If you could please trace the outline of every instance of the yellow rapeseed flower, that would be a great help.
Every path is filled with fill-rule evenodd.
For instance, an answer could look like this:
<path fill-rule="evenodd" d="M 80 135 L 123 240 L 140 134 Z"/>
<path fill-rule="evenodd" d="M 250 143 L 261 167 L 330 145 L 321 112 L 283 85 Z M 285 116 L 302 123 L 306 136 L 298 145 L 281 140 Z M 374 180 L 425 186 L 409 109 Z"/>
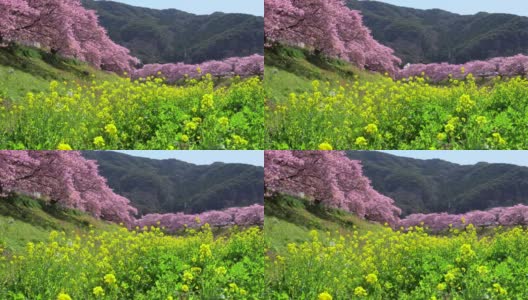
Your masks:
<path fill-rule="evenodd" d="M 221 275 L 225 275 L 227 272 L 226 268 L 222 266 L 217 268 L 216 268 L 215 272 L 217 273 L 215 274 Z"/>
<path fill-rule="evenodd" d="M 181 290 L 185 293 L 189 292 L 189 286 L 185 284 L 183 286 L 182 284 Z"/>
<path fill-rule="evenodd" d="M 229 122 L 229 119 L 226 117 L 222 117 L 218 119 L 218 123 L 222 126 L 224 127 L 228 126 Z"/>
<path fill-rule="evenodd" d="M 331 300 L 334 298 L 327 292 L 323 292 L 318 295 L 318 300 Z"/>
<path fill-rule="evenodd" d="M 93 288 L 93 293 L 96 297 L 100 297 L 105 295 L 104 289 L 100 286 L 96 286 L 98 287 Z"/>
<path fill-rule="evenodd" d="M 185 271 L 183 275 L 183 279 L 185 282 L 189 282 L 193 280 L 194 278 L 193 274 L 191 272 L 187 271 Z"/>
<path fill-rule="evenodd" d="M 114 125 L 116 124 L 109 124 L 105 126 L 105 132 L 106 132 L 111 135 L 116 135 L 118 131 L 116 126 Z"/>
<path fill-rule="evenodd" d="M 59 293 L 59 296 L 58 294 L 57 300 L 72 300 L 72 299 L 68 294 L 64 293 Z"/>
<path fill-rule="evenodd" d="M 354 295 L 358 296 L 359 297 L 363 297 L 368 295 L 366 290 L 363 287 L 359 286 L 354 289 Z"/>
<path fill-rule="evenodd" d="M 376 124 L 371 124 L 373 123 L 369 124 L 364 128 L 367 133 L 373 135 L 377 133 L 378 132 L 378 128 Z"/>
<path fill-rule="evenodd" d="M 207 258 L 212 256 L 212 252 L 209 245 L 207 244 L 203 244 L 201 245 L 200 246 L 200 251 L 199 249 L 200 254 L 200 258 L 201 260 L 205 260 Z"/>
<path fill-rule="evenodd" d="M 106 274 L 104 277 L 104 282 L 108 284 L 115 284 L 117 282 L 116 278 L 114 274 Z"/>
<path fill-rule="evenodd" d="M 368 141 L 363 137 L 358 137 L 357 139 L 356 137 L 355 143 L 357 146 L 364 147 L 368 145 Z"/>
<path fill-rule="evenodd" d="M 69 144 L 61 143 L 57 146 L 57 150 L 66 151 L 71 151 L 72 149 L 70 145 Z"/>
<path fill-rule="evenodd" d="M 96 145 L 98 147 L 104 147 L 105 145 L 105 141 L 103 137 L 102 136 L 98 136 L 96 137 L 95 137 L 93 141 L 94 145 Z"/>
<path fill-rule="evenodd" d="M 332 145 L 326 142 L 324 142 L 320 144 L 318 148 L 320 149 L 318 150 L 322 150 L 329 151 L 333 150 L 333 149 Z"/>
<path fill-rule="evenodd" d="M 369 274 L 365 277 L 366 281 L 370 284 L 375 284 L 378 280 L 377 276 L 375 276 L 377 275 L 372 273 L 370 274 Z"/>

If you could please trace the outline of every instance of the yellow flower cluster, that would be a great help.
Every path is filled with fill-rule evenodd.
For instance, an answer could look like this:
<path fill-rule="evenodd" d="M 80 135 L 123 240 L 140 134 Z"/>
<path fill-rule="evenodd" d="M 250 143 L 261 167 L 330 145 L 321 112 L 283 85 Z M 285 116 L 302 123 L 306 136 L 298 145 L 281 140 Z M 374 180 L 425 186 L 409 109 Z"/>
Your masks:
<path fill-rule="evenodd" d="M 488 229 L 481 232 L 471 224 L 462 229 L 453 229 L 442 235 L 429 234 L 427 228 L 415 227 L 405 231 L 395 230 L 387 226 L 372 226 L 360 229 L 344 227 L 334 232 L 322 233 L 314 230 L 302 238 L 305 242 L 296 242 L 281 246 L 276 246 L 268 252 L 267 263 L 267 279 L 268 292 L 273 298 L 304 299 L 328 300 L 333 299 L 489 299 L 525 299 L 526 291 L 523 286 L 528 285 L 528 277 L 518 275 L 528 268 L 526 244 L 528 246 L 528 230 L 521 227 Z M 278 245 L 271 233 L 268 237 L 273 245 Z"/>
<path fill-rule="evenodd" d="M 209 226 L 205 226 L 200 229 L 190 229 L 178 236 L 168 235 L 161 229 L 155 227 L 131 230 L 116 225 L 103 229 L 90 228 L 88 233 L 73 232 L 69 233 L 53 231 L 46 242 L 28 243 L 26 249 L 20 253 L 6 255 L 0 250 L 0 256 L 6 259 L 0 261 L 0 278 L 2 285 L 0 292 L 0 299 L 10 299 L 13 294 L 25 299 L 51 299 L 50 295 L 59 300 L 86 299 L 184 299 L 192 298 L 201 299 L 214 295 L 226 299 L 259 299 L 263 296 L 264 239 L 260 228 L 254 227 L 243 230 L 233 230 L 218 237 L 214 236 Z"/>
<path fill-rule="evenodd" d="M 313 81 L 312 89 L 298 94 L 294 93 L 269 100 L 266 110 L 267 138 L 266 149 L 305 149 L 309 150 L 326 149 L 328 144 L 337 150 L 368 149 L 528 149 L 528 135 L 518 134 L 528 131 L 528 79 L 521 77 L 505 79 L 497 78 L 482 85 L 474 76 L 467 76 L 466 80 L 451 80 L 447 84 L 437 85 L 430 84 L 427 79 L 419 77 L 396 81 L 389 77 L 377 78 L 368 81 L 358 79 L 347 84 Z"/>
<path fill-rule="evenodd" d="M 89 84 L 81 85 L 75 82 L 51 82 L 49 91 L 36 94 L 30 93 L 22 99 L 2 100 L 0 107 L 0 149 L 22 148 L 39 150 L 110 149 L 263 149 L 264 137 L 264 100 L 262 82 L 258 77 L 243 79 L 235 78 L 222 87 L 216 87 L 210 76 L 204 76 L 204 80 L 190 80 L 181 86 L 166 85 L 161 79 L 149 78 L 143 81 L 133 81 L 123 78 L 100 82 L 95 80 Z"/>

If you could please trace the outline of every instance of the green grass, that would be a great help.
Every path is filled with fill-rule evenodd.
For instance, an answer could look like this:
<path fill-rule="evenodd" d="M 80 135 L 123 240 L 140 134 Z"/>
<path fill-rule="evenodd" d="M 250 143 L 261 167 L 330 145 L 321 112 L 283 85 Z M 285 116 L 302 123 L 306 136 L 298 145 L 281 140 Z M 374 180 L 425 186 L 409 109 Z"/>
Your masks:
<path fill-rule="evenodd" d="M 355 215 L 338 209 L 327 208 L 321 205 L 315 204 L 311 204 L 304 200 L 290 196 L 280 195 L 273 198 L 267 198 L 265 202 L 265 223 L 264 230 L 265 236 L 272 250 L 279 252 L 290 243 L 301 243 L 311 240 L 310 231 L 315 230 L 319 231 L 321 236 L 326 236 L 322 233 L 330 232 L 342 235 L 352 234 L 355 230 L 363 234 L 369 231 L 375 232 L 380 230 L 384 227 L 376 223 L 372 223 L 361 219 Z"/>
<path fill-rule="evenodd" d="M 63 231 L 67 233 L 78 233 L 85 232 L 92 228 L 96 230 L 108 230 L 117 229 L 118 226 L 96 219 L 82 212 L 70 209 L 62 208 L 56 205 L 48 205 L 38 200 L 26 196 L 18 195 L 12 195 L 6 198 L 0 198 L 0 229 L 2 233 L 0 236 L 0 246 L 4 247 L 11 252 L 16 253 L 24 249 L 28 242 L 34 242 L 46 241 L 51 231 Z"/>
<path fill-rule="evenodd" d="M 337 59 L 329 58 L 314 54 L 302 49 L 283 46 L 278 46 L 270 49 L 266 49 L 265 56 L 265 79 L 264 84 L 267 100 L 272 102 L 278 102 L 291 93 L 302 93 L 312 89 L 311 81 L 316 80 L 324 82 L 329 81 L 337 86 L 345 85 L 357 77 L 360 80 L 374 82 L 383 79 L 383 76 L 377 73 L 362 71 L 349 63 Z"/>
<path fill-rule="evenodd" d="M 0 47 L 0 99 L 4 97 L 11 99 L 17 99 L 24 96 L 29 92 L 36 93 L 49 90 L 49 82 L 54 80 L 83 83 L 93 80 L 111 80 L 117 78 L 117 75 L 99 70 L 97 70 L 87 64 L 71 59 L 61 58 L 35 48 L 16 45 L 12 45 L 8 47 Z"/>

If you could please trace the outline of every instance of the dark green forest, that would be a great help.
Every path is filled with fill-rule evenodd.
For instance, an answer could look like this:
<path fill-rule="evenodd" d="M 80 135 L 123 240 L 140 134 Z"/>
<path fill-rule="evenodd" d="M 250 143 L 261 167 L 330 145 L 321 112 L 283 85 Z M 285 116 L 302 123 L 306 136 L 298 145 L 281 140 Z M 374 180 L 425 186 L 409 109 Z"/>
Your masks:
<path fill-rule="evenodd" d="M 142 63 L 169 63 L 174 62 L 197 63 L 209 60 L 218 60 L 229 57 L 238 56 L 245 56 L 257 53 L 263 54 L 264 25 L 262 17 L 243 14 L 216 13 L 209 15 L 197 15 L 174 9 L 158 10 L 133 6 L 111 1 L 82 0 L 85 7 L 96 10 L 99 16 L 101 25 L 105 27 L 113 41 L 130 49 L 132 54 L 141 59 Z"/>
<path fill-rule="evenodd" d="M 476 210 L 484 210 L 499 206 L 511 206 L 521 203 L 528 204 L 528 167 L 505 164 L 480 163 L 473 165 L 460 165 L 441 160 L 423 160 L 401 157 L 375 151 L 347 151 L 348 157 L 362 161 L 364 173 L 372 182 L 375 189 L 385 195 L 391 197 L 402 210 L 403 214 L 439 212 L 460 213 Z"/>
<path fill-rule="evenodd" d="M 257 203 L 263 204 L 263 168 L 251 165 L 239 164 L 216 163 L 209 165 L 196 165 L 174 159 L 160 160 L 131 156 L 126 154 L 109 151 L 83 151 L 83 157 L 98 161 L 100 174 L 106 178 L 110 187 L 117 193 L 130 199 L 135 207 L 139 210 L 140 214 L 176 212 L 197 213 L 209 210 L 219 210 L 230 207 L 241 206 L 246 206 Z"/>
<path fill-rule="evenodd" d="M 475 15 L 460 15 L 437 9 L 429 10 L 423 10 L 401 7 L 375 1 L 367 1 L 347 0 L 347 5 L 351 8 L 362 12 L 365 24 L 371 29 L 374 37 L 383 44 L 393 48 L 397 56 L 401 58 L 404 63 L 427 63 L 438 62 L 461 63 L 473 60 L 480 60 L 500 56 L 512 56 L 520 53 L 528 54 L 528 17 L 517 16 L 508 14 L 501 14 L 479 13 Z"/>

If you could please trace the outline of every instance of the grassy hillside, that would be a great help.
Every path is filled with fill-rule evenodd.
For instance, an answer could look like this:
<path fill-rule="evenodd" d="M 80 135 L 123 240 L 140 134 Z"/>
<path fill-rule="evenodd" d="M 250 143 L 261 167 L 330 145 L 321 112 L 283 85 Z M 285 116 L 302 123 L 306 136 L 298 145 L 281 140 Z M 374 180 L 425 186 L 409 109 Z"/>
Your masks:
<path fill-rule="evenodd" d="M 321 205 L 316 205 L 310 204 L 304 200 L 290 196 L 280 195 L 273 198 L 267 198 L 265 201 L 265 219 L 264 234 L 270 245 L 273 252 L 282 251 L 290 243 L 301 243 L 311 240 L 310 231 L 317 230 L 323 238 L 329 232 L 342 235 L 353 234 L 354 231 L 365 233 L 369 231 L 376 232 L 382 229 L 382 225 L 366 221 L 359 218 L 355 215 L 341 210 L 328 208 Z"/>
<path fill-rule="evenodd" d="M 47 205 L 42 202 L 26 196 L 19 195 L 15 195 L 7 198 L 0 198 L 0 229 L 2 233 L 0 236 L 0 248 L 7 249 L 8 252 L 16 253 L 25 248 L 28 242 L 43 242 L 47 240 L 51 231 L 63 231 L 69 234 L 74 233 L 80 234 L 85 233 L 92 229 L 99 231 L 111 231 L 117 229 L 117 225 L 96 219 L 82 212 L 74 210 L 62 208 L 54 205 Z"/>
<path fill-rule="evenodd" d="M 49 90 L 49 83 L 54 80 L 59 81 L 89 82 L 92 80 L 111 80 L 118 77 L 114 74 L 97 70 L 84 63 L 79 62 L 74 60 L 61 58 L 35 48 L 20 46 L 12 46 L 8 47 L 0 47 L 0 99 L 5 98 L 16 99 L 24 96 L 29 92 L 36 93 Z"/>
<path fill-rule="evenodd" d="M 354 80 L 371 81 L 375 82 L 383 78 L 380 74 L 362 71 L 349 63 L 336 59 L 323 57 L 313 54 L 306 50 L 292 47 L 282 46 L 278 46 L 273 48 L 265 50 L 265 79 L 264 83 L 267 100 L 275 103 L 286 97 L 291 93 L 302 93 L 312 88 L 312 81 L 317 80 L 324 82 L 328 81 L 333 85 L 345 85 Z"/>
<path fill-rule="evenodd" d="M 196 15 L 175 9 L 159 10 L 133 6 L 111 1 L 103 1 L 83 0 L 85 7 L 96 10 L 100 18 L 101 25 L 105 27 L 113 41 L 130 49 L 132 54 L 141 59 L 143 63 L 159 63 L 178 62 L 197 63 L 209 60 L 215 60 L 235 56 L 244 56 L 263 52 L 263 42 L 264 38 L 263 25 L 263 18 L 246 14 L 216 13 L 209 15 Z"/>
<path fill-rule="evenodd" d="M 383 44 L 393 48 L 397 54 L 404 62 L 419 63 L 444 62 L 461 63 L 473 60 L 481 60 L 498 56 L 511 56 L 520 53 L 528 54 L 528 18 L 509 14 L 487 13 L 482 12 L 475 15 L 460 15 L 437 9 L 429 10 L 424 10 L 402 7 L 376 1 L 367 1 L 347 0 L 348 7 L 361 11 L 364 17 L 364 22 L 372 31 L 374 37 Z"/>

